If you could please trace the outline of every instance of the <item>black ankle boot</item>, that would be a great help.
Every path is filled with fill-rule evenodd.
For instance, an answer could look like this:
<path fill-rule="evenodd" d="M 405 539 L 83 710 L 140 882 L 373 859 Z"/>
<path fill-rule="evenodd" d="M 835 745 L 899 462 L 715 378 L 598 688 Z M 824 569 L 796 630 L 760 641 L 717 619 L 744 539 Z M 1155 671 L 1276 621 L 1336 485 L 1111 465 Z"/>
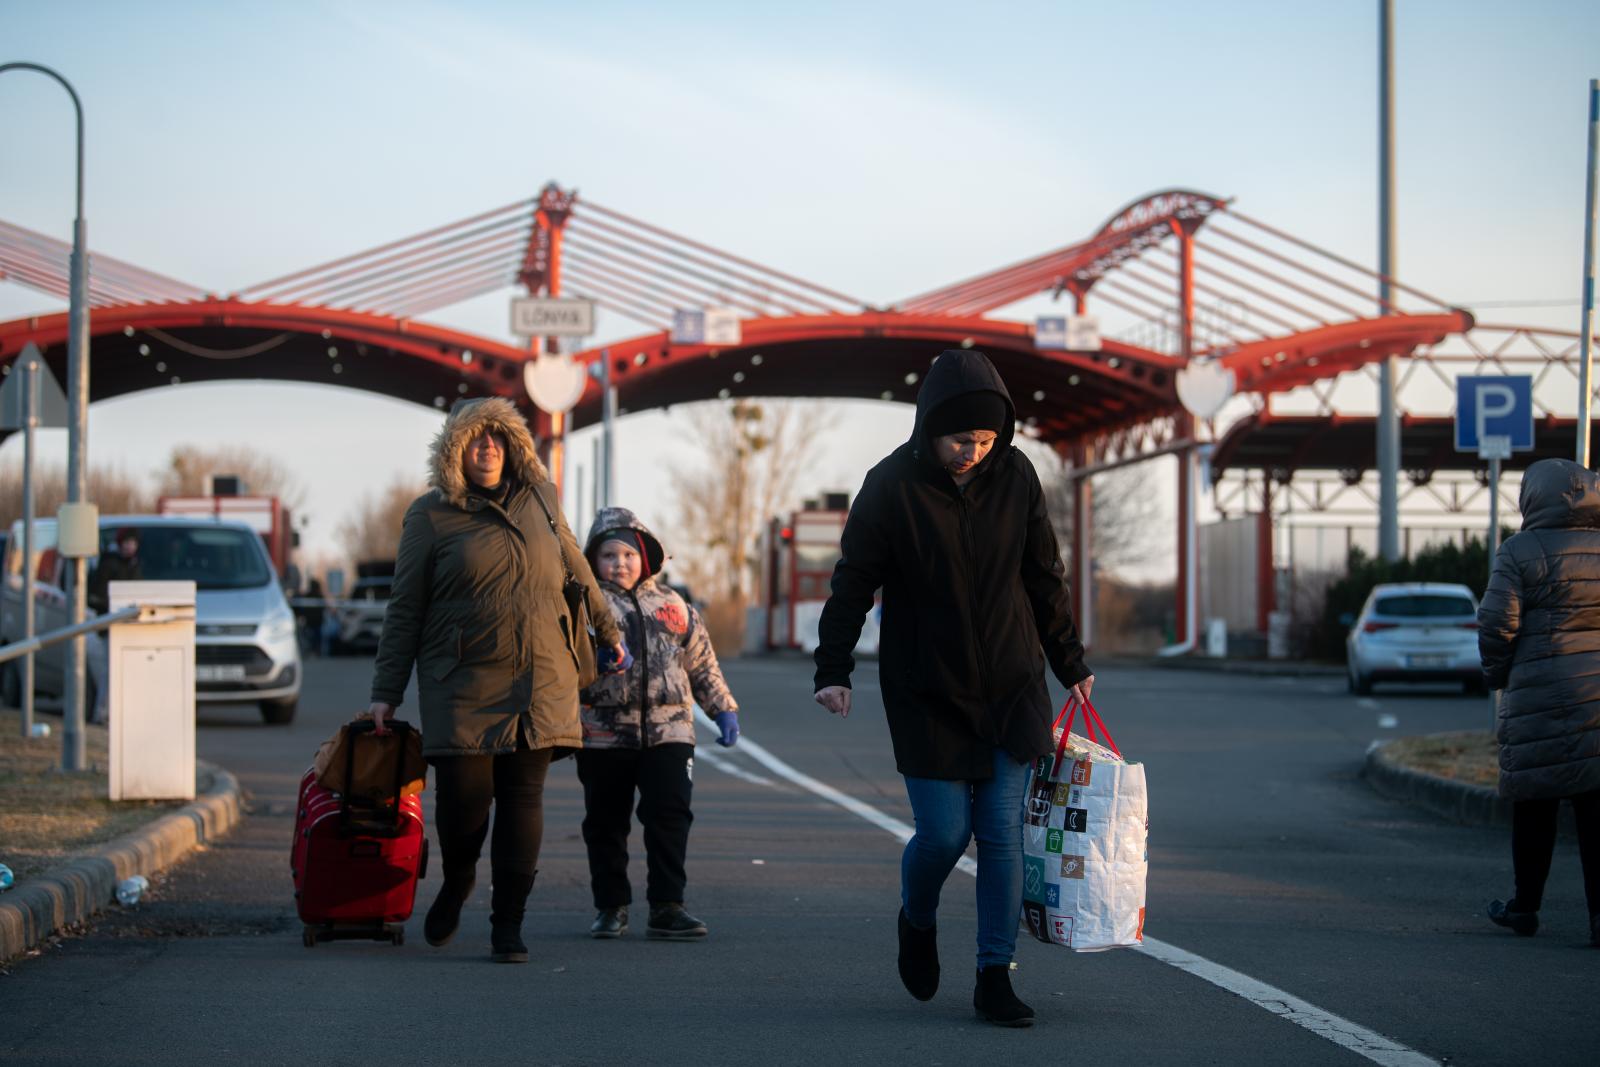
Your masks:
<path fill-rule="evenodd" d="M 624 906 L 599 909 L 590 929 L 590 936 L 597 939 L 614 939 L 622 936 L 628 930 L 628 908 Z"/>
<path fill-rule="evenodd" d="M 526 963 L 529 958 L 528 950 L 521 936 L 526 901 L 534 883 L 535 875 L 496 871 L 493 876 L 491 899 L 491 957 L 494 962 L 509 963 Z"/>
<path fill-rule="evenodd" d="M 1539 924 L 1537 911 L 1523 911 L 1515 909 L 1516 902 L 1514 898 L 1510 903 L 1494 900 L 1487 909 L 1488 917 L 1497 925 L 1511 929 L 1520 936 L 1533 936 L 1537 931 Z"/>
<path fill-rule="evenodd" d="M 650 904 L 646 933 L 647 938 L 673 940 L 693 940 L 707 936 L 708 931 L 705 923 L 689 914 L 680 902 L 665 902 Z"/>
<path fill-rule="evenodd" d="M 979 1016 L 990 1022 L 1007 1027 L 1030 1027 L 1034 1020 L 1034 1010 L 1018 999 L 1012 990 L 1009 978 L 1009 965 L 1002 964 L 982 967 L 978 970 L 973 1002 Z"/>
<path fill-rule="evenodd" d="M 458 929 L 461 910 L 475 886 L 475 875 L 471 871 L 462 876 L 446 875 L 439 891 L 424 920 L 424 935 L 428 944 L 437 947 L 447 944 L 454 936 Z"/>
<path fill-rule="evenodd" d="M 937 951 L 936 926 L 921 930 L 911 923 L 902 908 L 898 917 L 899 952 L 898 957 L 899 974 L 906 989 L 919 1001 L 928 1001 L 936 994 L 940 976 L 940 968 Z"/>

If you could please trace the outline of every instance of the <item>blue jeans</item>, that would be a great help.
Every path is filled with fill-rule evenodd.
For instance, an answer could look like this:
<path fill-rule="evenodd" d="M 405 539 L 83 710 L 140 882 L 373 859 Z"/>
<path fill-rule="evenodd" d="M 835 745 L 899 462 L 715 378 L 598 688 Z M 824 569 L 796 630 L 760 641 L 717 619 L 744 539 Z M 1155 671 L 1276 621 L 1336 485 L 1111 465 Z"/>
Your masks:
<path fill-rule="evenodd" d="M 974 836 L 978 844 L 976 900 L 978 912 L 977 966 L 1010 964 L 1014 953 L 1021 911 L 1023 876 L 1022 847 L 1022 804 L 1031 764 L 1018 762 L 998 747 L 994 752 L 994 777 L 981 781 L 927 779 L 905 776 L 906 787 L 916 829 L 902 856 L 902 906 L 911 924 L 923 928 L 934 927 L 942 886 Z"/>

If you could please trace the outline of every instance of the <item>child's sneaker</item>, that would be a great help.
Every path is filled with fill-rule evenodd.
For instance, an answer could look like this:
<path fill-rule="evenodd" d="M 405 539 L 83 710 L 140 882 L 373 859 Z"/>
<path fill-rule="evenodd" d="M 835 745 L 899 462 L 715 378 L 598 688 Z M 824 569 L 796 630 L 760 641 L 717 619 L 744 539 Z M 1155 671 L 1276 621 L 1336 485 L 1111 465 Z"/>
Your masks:
<path fill-rule="evenodd" d="M 590 928 L 590 936 L 597 939 L 612 939 L 620 937 L 628 929 L 628 908 L 622 907 L 600 909 Z"/>
<path fill-rule="evenodd" d="M 646 937 L 659 939 L 692 940 L 706 936 L 708 931 L 705 924 L 687 913 L 680 902 L 651 904 Z"/>

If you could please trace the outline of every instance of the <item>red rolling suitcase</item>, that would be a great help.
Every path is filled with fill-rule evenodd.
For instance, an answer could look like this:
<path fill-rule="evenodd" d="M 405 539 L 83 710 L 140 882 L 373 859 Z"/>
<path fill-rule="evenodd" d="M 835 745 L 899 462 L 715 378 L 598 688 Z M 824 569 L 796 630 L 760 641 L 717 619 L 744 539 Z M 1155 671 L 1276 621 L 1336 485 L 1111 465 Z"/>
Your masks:
<path fill-rule="evenodd" d="M 297 910 L 304 925 L 303 942 L 309 948 L 321 941 L 340 939 L 390 940 L 395 946 L 404 943 L 403 924 L 413 912 L 417 880 L 425 875 L 428 851 L 420 795 L 403 796 L 392 809 L 362 805 L 317 783 L 314 769 L 308 769 L 301 782 L 291 860 Z M 356 744 L 384 743 L 371 734 L 371 723 L 357 723 L 347 753 L 352 763 Z M 390 723 L 397 734 L 412 729 L 407 723 Z M 398 772 L 405 761 L 395 759 Z M 345 781 L 352 780 L 348 763 Z M 401 789 L 397 774 L 395 794 Z"/>

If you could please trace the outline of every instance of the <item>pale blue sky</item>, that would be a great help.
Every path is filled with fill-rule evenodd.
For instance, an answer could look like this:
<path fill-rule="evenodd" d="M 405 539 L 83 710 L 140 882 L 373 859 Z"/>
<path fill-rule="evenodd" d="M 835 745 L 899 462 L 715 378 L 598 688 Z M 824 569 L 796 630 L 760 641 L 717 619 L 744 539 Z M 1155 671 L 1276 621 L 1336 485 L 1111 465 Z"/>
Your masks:
<path fill-rule="evenodd" d="M 0 57 L 53 64 L 75 82 L 88 107 L 88 216 L 93 247 L 221 292 L 527 196 L 551 177 L 629 213 L 879 303 L 1086 236 L 1128 199 L 1178 185 L 1236 197 L 1242 209 L 1366 263 L 1374 258 L 1376 3 L 858 4 L 749 4 L 95 3 L 0 1 Z M 1600 5 L 1579 2 L 1499 4 L 1397 0 L 1399 267 L 1404 279 L 1453 301 L 1574 300 L 1579 288 L 1585 85 L 1600 72 Z M 433 413 L 358 394 L 303 386 L 174 387 L 96 406 L 92 457 L 147 472 L 178 442 L 244 441 L 283 454 L 311 489 L 309 545 L 325 548 L 349 499 L 400 471 L 417 472 Z M 0 77 L 0 217 L 66 238 L 71 208 L 69 114 L 64 95 L 41 78 Z M 820 450 L 811 484 L 854 487 L 868 462 L 909 430 L 909 408 L 875 407 Z M 670 454 L 681 415 L 631 419 L 623 434 L 622 496 L 667 518 L 660 475 L 638 457 Z M 430 317 L 504 337 L 505 297 L 499 294 Z M 53 308 L 49 298 L 0 282 L 0 317 Z M 1575 307 L 1504 314 L 1572 329 Z M 626 322 L 604 321 L 609 336 L 632 332 Z"/>

